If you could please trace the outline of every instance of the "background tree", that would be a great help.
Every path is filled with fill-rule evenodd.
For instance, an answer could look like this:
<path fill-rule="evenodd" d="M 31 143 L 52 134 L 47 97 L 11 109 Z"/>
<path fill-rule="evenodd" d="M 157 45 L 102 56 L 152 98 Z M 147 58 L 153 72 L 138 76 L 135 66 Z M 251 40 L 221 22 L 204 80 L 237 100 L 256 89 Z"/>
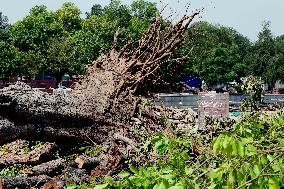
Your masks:
<path fill-rule="evenodd" d="M 254 45 L 250 60 L 250 68 L 252 72 L 255 76 L 260 76 L 263 80 L 264 82 L 268 84 L 268 90 L 273 90 L 271 89 L 275 87 L 275 84 L 281 74 L 280 69 L 278 69 L 281 65 L 276 56 L 276 50 L 277 52 L 275 40 L 270 29 L 270 22 L 264 22 L 262 31 L 258 34 L 258 39 Z"/>
<path fill-rule="evenodd" d="M 170 62 L 167 64 L 163 65 L 159 71 L 156 75 L 157 80 L 161 80 L 157 83 L 168 83 L 172 88 L 174 84 L 179 82 L 183 76 L 187 76 L 191 75 L 203 78 L 202 76 L 204 76 L 206 71 L 210 72 L 203 63 L 204 63 L 206 59 L 207 64 L 209 62 L 214 63 L 213 68 L 216 73 L 219 72 L 223 74 L 224 69 L 215 65 L 212 57 L 215 53 L 217 49 L 222 49 L 229 55 L 230 61 L 230 65 L 234 67 L 233 73 L 239 76 L 248 75 L 245 72 L 244 65 L 246 65 L 246 61 L 247 52 L 251 47 L 249 40 L 231 28 L 226 27 L 218 25 L 214 25 L 207 22 L 197 22 L 190 27 L 186 33 L 185 40 L 183 44 L 176 53 L 176 57 L 187 57 L 187 59 L 182 60 L 178 62 Z M 214 83 L 219 82 L 214 78 L 209 78 L 207 75 L 205 79 L 210 80 Z M 239 82 L 239 78 L 231 77 L 234 81 L 235 80 Z M 209 76 L 215 77 L 216 76 L 209 73 L 208 72 Z M 226 68 L 227 73 L 228 72 L 230 68 Z M 222 70 L 215 70 L 220 68 Z M 228 82 L 227 80 L 224 81 Z"/>
<path fill-rule="evenodd" d="M 103 16 L 106 17 L 109 21 L 113 21 L 117 22 L 118 26 L 124 28 L 125 28 L 128 26 L 129 22 L 131 19 L 131 13 L 128 7 L 129 6 L 124 5 L 123 6 L 119 0 L 111 0 L 110 4 L 105 7 L 104 10 Z"/>
<path fill-rule="evenodd" d="M 60 38 L 55 38 L 51 39 L 48 45 L 48 50 L 49 50 L 47 59 L 50 64 L 47 71 L 54 74 L 56 81 L 56 87 L 61 82 L 62 78 L 63 75 L 67 73 L 72 71 L 73 65 L 71 64 L 75 63 L 72 60 L 71 56 L 72 48 L 71 43 L 71 38 L 67 38 L 64 37 Z"/>
<path fill-rule="evenodd" d="M 222 48 L 229 48 L 233 51 L 236 46 L 234 39 L 232 34 L 228 28 L 217 25 L 213 25 L 208 23 L 209 22 L 200 22 L 193 24 L 189 30 L 188 31 L 187 36 L 189 39 L 187 45 L 189 49 L 193 48 L 190 54 L 189 61 L 191 62 L 192 68 L 192 73 L 196 75 L 198 75 L 202 68 L 202 64 L 203 60 L 207 58 L 212 52 L 214 49 L 219 47 Z"/>
<path fill-rule="evenodd" d="M 97 4 L 93 5 L 90 12 L 87 12 L 85 13 L 88 20 L 90 17 L 95 15 L 96 16 L 102 16 L 104 10 L 100 4 Z"/>
<path fill-rule="evenodd" d="M 111 48 L 114 35 L 118 29 L 119 30 L 118 43 L 118 48 L 122 47 L 129 39 L 136 41 L 149 26 L 155 18 L 157 8 L 155 4 L 141 0 L 133 1 L 130 6 L 121 5 L 120 1 L 116 1 L 111 1 L 111 3 L 104 8 L 97 4 L 93 6 L 90 13 L 87 13 L 87 19 L 82 21 L 82 29 L 76 32 L 74 36 L 73 46 L 73 61 L 76 62 L 77 68 L 79 70 L 79 73 L 82 73 L 85 64 L 87 64 L 96 59 L 99 54 L 100 50 L 107 52 Z"/>
<path fill-rule="evenodd" d="M 200 73 L 201 77 L 206 83 L 210 88 L 214 85 L 218 84 L 222 84 L 233 81 L 239 80 L 240 77 L 245 76 L 244 72 L 243 74 L 243 71 L 245 67 L 243 64 L 237 62 L 237 61 L 231 53 L 225 48 L 216 48 L 210 56 L 203 61 L 203 65 L 201 70 Z"/>
<path fill-rule="evenodd" d="M 73 3 L 67 2 L 69 3 L 64 3 L 62 7 L 56 11 L 54 12 L 54 16 L 56 20 L 56 21 L 63 29 L 65 33 L 63 34 L 68 35 L 70 35 L 75 32 L 81 29 L 81 23 L 82 19 L 80 17 L 81 12 Z"/>
<path fill-rule="evenodd" d="M 131 3 L 130 8 L 132 16 L 137 18 L 141 20 L 148 21 L 149 24 L 153 22 L 155 17 L 156 13 L 158 10 L 156 6 L 156 3 L 154 3 L 142 0 L 136 0 Z"/>
<path fill-rule="evenodd" d="M 284 35 L 280 35 L 282 36 L 279 36 L 275 38 L 276 52 L 276 59 L 278 67 L 277 70 L 278 68 L 279 75 L 276 77 L 283 82 L 284 80 Z"/>
<path fill-rule="evenodd" d="M 11 31 L 9 27 L 8 20 L 8 18 L 1 13 L 3 12 L 0 12 L 0 78 L 4 79 L 4 83 L 8 82 L 9 77 L 20 72 L 20 66 L 21 54 L 16 47 L 13 46 L 10 39 L 11 35 Z"/>
<path fill-rule="evenodd" d="M 117 22 L 111 21 L 102 16 L 103 17 L 95 16 L 95 15 L 87 19 L 82 22 L 82 28 L 79 32 L 78 30 L 73 37 L 73 60 L 77 66 L 77 70 L 79 73 L 83 73 L 84 65 L 93 62 L 99 54 L 100 50 L 106 52 L 110 49 L 112 45 L 113 37 L 118 27 Z"/>
<path fill-rule="evenodd" d="M 3 78 L 5 83 L 8 81 L 9 77 L 19 73 L 21 72 L 21 53 L 18 51 L 19 50 L 10 44 L 4 41 L 0 41 L 0 61 L 1 59 L 0 66 L 0 78 Z"/>
<path fill-rule="evenodd" d="M 53 75 L 60 81 L 59 75 L 65 74 L 62 72 L 71 66 L 65 62 L 72 62 L 71 55 L 66 55 L 72 53 L 70 49 L 65 48 L 65 42 L 60 39 L 70 38 L 76 33 L 74 32 L 81 30 L 81 25 L 80 10 L 71 3 L 65 3 L 61 8 L 54 12 L 48 12 L 45 6 L 36 6 L 31 9 L 30 14 L 23 19 L 14 24 L 11 29 L 12 35 L 12 44 L 19 49 L 23 54 L 22 66 L 25 68 L 22 74 L 30 76 L 31 75 L 35 75 L 48 74 Z M 55 39 L 62 42 L 62 48 L 59 48 L 59 44 L 55 45 Z M 62 53 L 65 49 L 68 52 Z M 56 53 L 55 49 L 60 50 Z M 68 61 L 64 58 L 69 58 Z"/>
<path fill-rule="evenodd" d="M 59 36 L 63 35 L 62 25 L 57 22 L 54 15 L 50 12 L 48 12 L 46 6 L 36 6 L 31 9 L 30 14 L 23 19 L 15 23 L 11 27 L 12 37 L 11 35 L 12 44 L 19 49 L 19 51 L 25 54 L 25 60 L 29 59 L 27 57 L 33 54 L 33 59 L 40 60 L 42 61 L 35 61 L 33 65 L 28 69 L 35 69 L 31 72 L 37 72 L 38 74 L 46 72 L 49 65 L 47 64 L 48 44 L 50 37 Z M 34 55 L 38 55 L 35 59 Z M 29 73 L 23 73 L 27 75 Z"/>
<path fill-rule="evenodd" d="M 0 29 L 4 29 L 8 27 L 9 23 L 8 25 L 8 20 L 7 16 L 3 15 L 2 11 L 1 13 L 0 11 Z"/>
<path fill-rule="evenodd" d="M 130 40 L 135 41 L 140 38 L 143 33 L 154 20 L 157 12 L 156 4 L 143 0 L 138 0 L 132 1 L 130 5 L 124 5 L 118 0 L 112 0 L 107 6 L 103 7 L 99 4 L 92 5 L 90 12 L 85 13 L 87 18 L 83 19 L 80 16 L 81 11 L 72 3 L 65 3 L 62 7 L 55 11 L 47 11 L 46 7 L 42 5 L 33 7 L 30 11 L 29 15 L 9 27 L 7 18 L 0 12 L 0 34 L 1 46 L 13 51 L 12 54 L 17 52 L 20 54 L 16 56 L 20 59 L 21 74 L 16 70 L 9 73 L 15 73 L 30 76 L 41 76 L 45 74 L 56 76 L 60 81 L 58 70 L 65 70 L 71 74 L 84 74 L 84 65 L 90 63 L 97 58 L 100 51 L 108 52 L 112 45 L 113 37 L 117 30 L 119 30 L 117 50 Z M 180 81 L 182 77 L 190 75 L 198 77 L 205 77 L 205 71 L 210 72 L 203 64 L 210 64 L 214 72 L 221 73 L 224 68 L 216 66 L 216 49 L 223 49 L 233 64 L 232 72 L 239 77 L 251 74 L 261 77 L 269 85 L 269 89 L 272 89 L 278 79 L 284 80 L 283 76 L 283 36 L 274 38 L 269 27 L 269 23 L 265 23 L 262 30 L 259 34 L 258 40 L 254 44 L 247 38 L 235 30 L 231 28 L 206 22 L 196 22 L 186 31 L 184 42 L 176 52 L 173 58 L 180 57 L 185 57 L 176 61 L 169 61 L 165 64 L 151 77 L 146 85 L 151 86 L 151 88 L 159 89 L 162 85 L 173 88 Z M 162 19 L 162 30 L 172 25 L 170 21 Z M 62 45 L 62 49 L 67 51 L 51 55 L 54 49 L 58 49 Z M 207 80 L 215 83 L 222 80 L 214 78 L 209 79 L 206 75 Z M 245 65 L 250 69 L 243 69 Z M 220 55 L 221 59 L 226 55 Z M 61 58 L 55 57 L 59 54 Z M 215 76 L 212 72 L 209 75 Z M 69 42 L 65 44 L 65 39 Z M 57 62 L 62 59 L 62 63 Z M 138 44 L 134 43 L 133 47 Z M 238 78 L 233 79 L 238 81 Z"/>

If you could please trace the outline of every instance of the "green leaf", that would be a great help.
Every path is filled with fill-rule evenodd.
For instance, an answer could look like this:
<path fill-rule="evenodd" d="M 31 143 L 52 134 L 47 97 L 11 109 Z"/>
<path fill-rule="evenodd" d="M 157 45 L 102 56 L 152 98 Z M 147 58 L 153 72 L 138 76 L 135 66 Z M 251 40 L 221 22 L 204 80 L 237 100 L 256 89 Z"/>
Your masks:
<path fill-rule="evenodd" d="M 188 175 L 188 176 L 192 174 L 194 170 L 192 167 L 187 167 L 186 165 L 185 170 L 186 175 Z"/>
<path fill-rule="evenodd" d="M 237 171 L 236 174 L 237 181 L 240 183 L 243 182 L 244 178 L 244 175 L 239 171 Z"/>
<path fill-rule="evenodd" d="M 268 180 L 268 183 L 269 189 L 280 189 L 280 188 L 278 183 L 275 179 L 271 178 Z"/>
<path fill-rule="evenodd" d="M 97 185 L 93 188 L 96 189 L 106 189 L 107 188 L 109 184 L 107 183 L 105 184 Z"/>
<path fill-rule="evenodd" d="M 226 151 L 228 147 L 230 142 L 230 137 L 226 136 L 225 137 L 223 141 L 223 147 Z"/>
<path fill-rule="evenodd" d="M 260 173 L 260 169 L 258 165 L 254 165 L 253 168 L 253 170 L 257 177 Z"/>
<path fill-rule="evenodd" d="M 247 146 L 247 155 L 250 156 L 256 155 L 258 153 L 257 148 L 250 144 Z"/>
<path fill-rule="evenodd" d="M 230 184 L 234 184 L 235 182 L 235 178 L 234 171 L 230 171 L 232 172 L 229 172 L 228 180 Z"/>
<path fill-rule="evenodd" d="M 270 162 L 273 161 L 273 157 L 272 156 L 268 154 L 267 157 L 267 158 Z"/>
<path fill-rule="evenodd" d="M 183 184 L 180 182 L 176 183 L 173 187 L 172 185 L 169 189 L 184 189 L 185 188 Z"/>
<path fill-rule="evenodd" d="M 175 176 L 171 174 L 166 174 L 164 175 L 160 175 L 160 178 L 167 179 L 165 180 L 170 180 L 174 179 Z"/>
<path fill-rule="evenodd" d="M 134 173 L 138 175 L 139 173 L 139 172 L 135 167 L 131 166 L 129 166 L 130 170 Z"/>
<path fill-rule="evenodd" d="M 199 184 L 195 184 L 194 188 L 196 189 L 200 189 L 200 185 Z"/>
<path fill-rule="evenodd" d="M 161 171 L 163 174 L 168 174 L 173 172 L 173 170 L 169 167 L 166 168 Z"/>
<path fill-rule="evenodd" d="M 216 156 L 217 155 L 220 148 L 220 144 L 221 140 L 220 139 L 220 135 L 215 141 L 213 145 L 213 152 Z"/>
<path fill-rule="evenodd" d="M 244 155 L 244 147 L 242 143 L 240 142 L 242 141 L 237 141 L 237 146 L 238 156 L 239 154 L 242 158 Z"/>
<path fill-rule="evenodd" d="M 238 154 L 237 145 L 236 141 L 234 140 L 231 141 L 232 148 L 234 155 L 237 155 Z"/>
<path fill-rule="evenodd" d="M 220 179 L 221 176 L 222 178 L 222 169 L 220 168 L 218 168 L 213 170 L 207 175 L 212 179 L 216 178 Z"/>
<path fill-rule="evenodd" d="M 154 186 L 153 189 L 167 189 L 166 183 L 163 181 L 159 183 Z"/>
<path fill-rule="evenodd" d="M 68 187 L 65 189 L 76 189 L 78 187 L 74 184 L 69 184 L 65 187 Z"/>
<path fill-rule="evenodd" d="M 207 188 L 209 189 L 213 189 L 218 185 L 213 183 Z"/>
<path fill-rule="evenodd" d="M 266 156 L 262 156 L 260 161 L 262 165 L 263 165 L 267 164 L 268 158 Z"/>
<path fill-rule="evenodd" d="M 117 175 L 121 178 L 124 178 L 130 176 L 130 173 L 126 172 L 121 172 Z"/>

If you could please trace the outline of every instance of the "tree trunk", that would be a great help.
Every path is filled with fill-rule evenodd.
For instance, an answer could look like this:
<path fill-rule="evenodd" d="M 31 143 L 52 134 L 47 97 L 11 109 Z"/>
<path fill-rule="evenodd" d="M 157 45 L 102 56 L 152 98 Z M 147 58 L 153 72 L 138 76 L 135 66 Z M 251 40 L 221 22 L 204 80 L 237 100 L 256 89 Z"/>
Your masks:
<path fill-rule="evenodd" d="M 66 70 L 58 70 L 56 74 L 55 75 L 56 83 L 55 88 L 58 88 L 59 84 L 62 80 L 63 75 L 64 77 L 65 71 Z"/>
<path fill-rule="evenodd" d="M 9 77 L 4 76 L 6 77 L 3 78 L 3 82 L 4 86 L 7 86 L 9 82 Z"/>

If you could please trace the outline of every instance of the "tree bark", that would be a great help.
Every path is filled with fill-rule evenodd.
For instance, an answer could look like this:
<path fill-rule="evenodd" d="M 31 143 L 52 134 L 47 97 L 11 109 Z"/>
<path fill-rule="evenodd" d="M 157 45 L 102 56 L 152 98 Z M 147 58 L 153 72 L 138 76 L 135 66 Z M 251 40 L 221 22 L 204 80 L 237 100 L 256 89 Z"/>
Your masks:
<path fill-rule="evenodd" d="M 62 78 L 64 75 L 66 71 L 65 69 L 61 70 L 58 70 L 56 74 L 55 75 L 56 83 L 55 88 L 58 88 L 59 84 L 62 80 Z"/>

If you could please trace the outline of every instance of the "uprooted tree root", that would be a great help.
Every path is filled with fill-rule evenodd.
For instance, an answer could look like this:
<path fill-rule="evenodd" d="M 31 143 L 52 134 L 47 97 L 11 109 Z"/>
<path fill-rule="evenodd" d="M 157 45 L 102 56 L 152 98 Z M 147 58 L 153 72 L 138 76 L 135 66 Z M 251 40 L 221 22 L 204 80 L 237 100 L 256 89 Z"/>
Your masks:
<path fill-rule="evenodd" d="M 175 25 L 161 31 L 161 17 L 157 15 L 156 20 L 144 34 L 136 47 L 129 41 L 120 51 L 116 51 L 118 35 L 114 37 L 113 47 L 108 54 L 101 54 L 93 63 L 87 66 L 87 74 L 77 84 L 73 92 L 66 94 L 48 94 L 31 88 L 25 84 L 19 83 L 0 90 L 0 141 L 0 145 L 14 141 L 18 139 L 48 141 L 52 143 L 63 144 L 90 143 L 97 145 L 108 146 L 100 158 L 78 156 L 77 163 L 81 166 L 76 168 L 82 176 L 110 175 L 127 160 L 131 159 L 131 153 L 137 151 L 137 144 L 141 142 L 155 132 L 165 128 L 163 117 L 165 109 L 151 105 L 143 97 L 135 95 L 137 88 L 165 62 L 170 59 L 174 51 L 183 42 L 183 35 L 194 18 L 200 11 L 196 11 L 190 16 L 185 16 Z M 35 175 L 34 172 L 44 174 L 45 178 L 31 177 L 18 177 L 14 180 L 10 177 L 2 177 L 2 188 L 11 188 L 11 183 L 27 183 L 31 185 L 52 179 L 48 176 L 56 171 L 50 169 L 59 166 L 61 170 L 62 166 L 67 169 L 71 169 L 66 162 L 58 156 L 45 161 L 38 161 L 37 168 L 33 168 L 30 175 Z M 88 173 L 83 174 L 80 167 L 88 167 L 91 161 L 97 166 Z M 20 154 L 21 158 L 29 159 L 30 154 Z M 133 158 L 138 162 L 144 160 Z M 15 160 L 19 163 L 28 163 Z"/>

